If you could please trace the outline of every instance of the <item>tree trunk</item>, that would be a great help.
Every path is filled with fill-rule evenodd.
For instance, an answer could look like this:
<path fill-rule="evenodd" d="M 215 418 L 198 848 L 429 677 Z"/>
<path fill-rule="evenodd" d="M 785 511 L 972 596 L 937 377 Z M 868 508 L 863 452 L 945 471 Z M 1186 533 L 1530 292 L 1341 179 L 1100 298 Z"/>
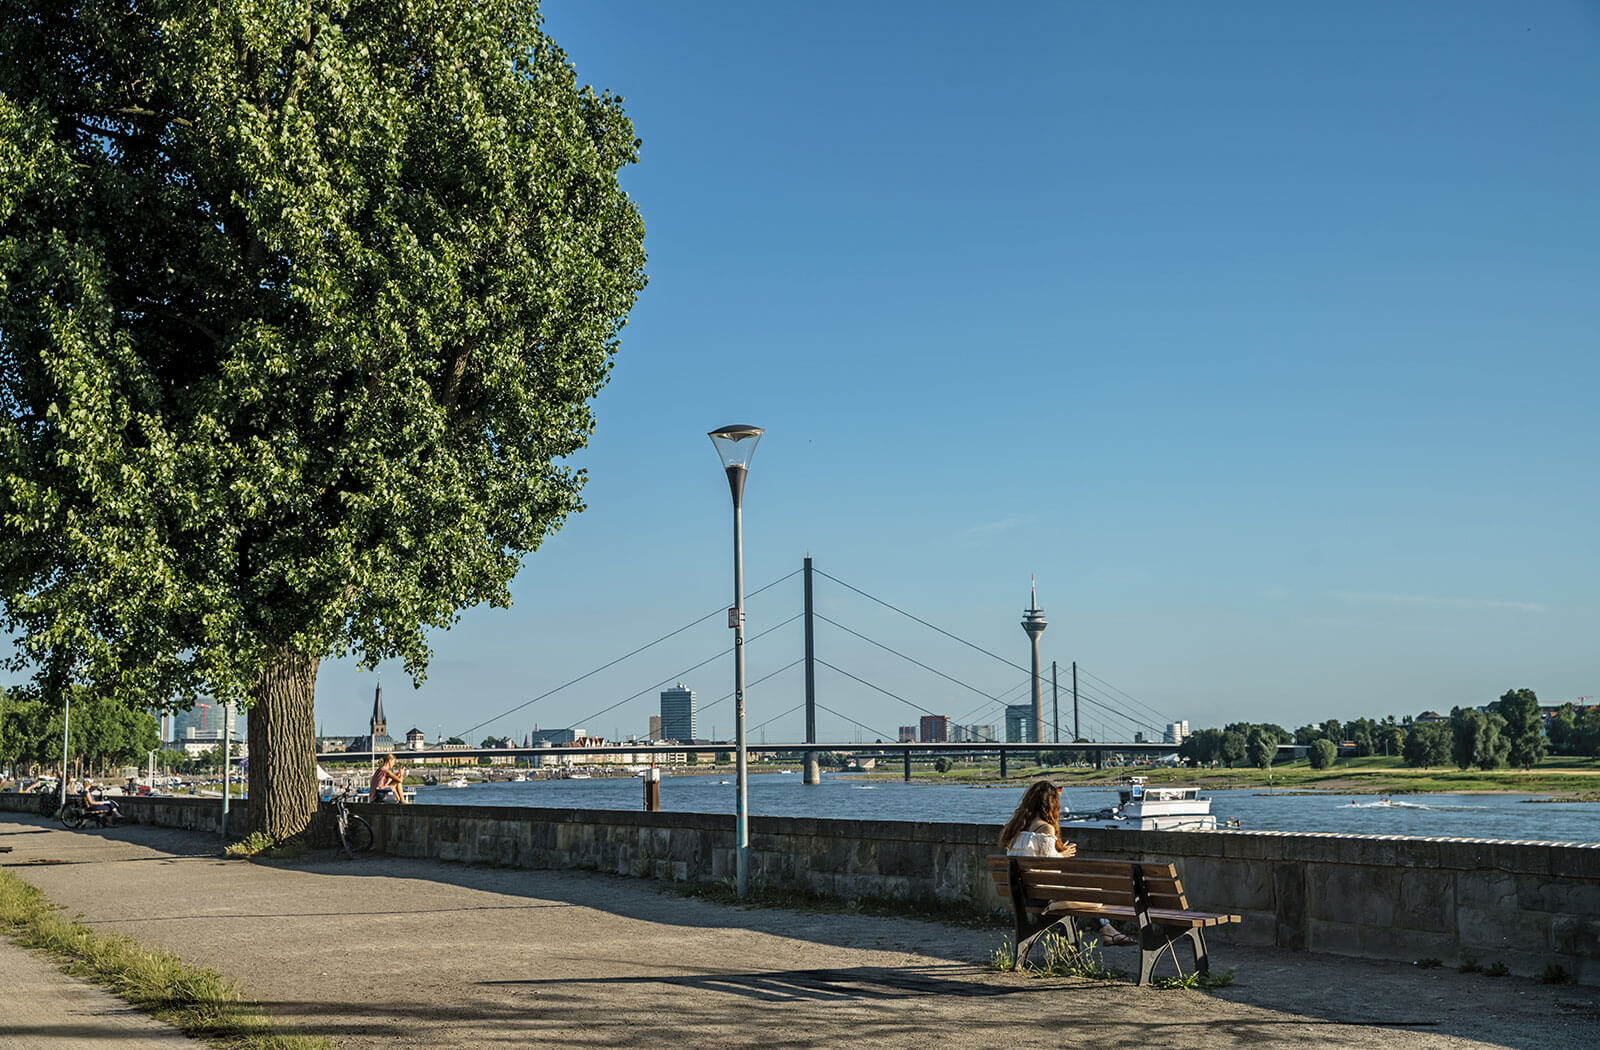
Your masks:
<path fill-rule="evenodd" d="M 284 649 L 273 656 L 256 680 L 253 701 L 248 713 L 248 809 L 250 830 L 281 842 L 307 828 L 318 805 L 316 774 L 314 704 L 315 683 L 320 660 Z"/>

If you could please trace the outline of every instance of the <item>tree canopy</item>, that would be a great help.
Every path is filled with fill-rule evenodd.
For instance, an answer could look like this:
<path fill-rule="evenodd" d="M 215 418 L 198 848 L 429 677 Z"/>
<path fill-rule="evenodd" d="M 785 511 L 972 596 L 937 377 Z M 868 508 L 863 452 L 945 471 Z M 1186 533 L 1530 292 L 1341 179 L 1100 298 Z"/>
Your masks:
<path fill-rule="evenodd" d="M 564 464 L 593 431 L 590 401 L 606 380 L 620 329 L 643 282 L 642 220 L 617 180 L 640 148 L 618 99 L 581 86 L 564 53 L 542 34 L 532 0 L 249 2 L 15 0 L 0 28 L 0 520 L 0 597 L 19 663 L 140 702 L 184 702 L 205 694 L 250 706 L 252 825 L 280 836 L 300 829 L 314 804 L 311 694 L 322 657 L 398 658 L 420 680 L 428 662 L 427 634 L 475 603 L 505 604 L 521 559 L 579 508 L 583 473 Z"/>

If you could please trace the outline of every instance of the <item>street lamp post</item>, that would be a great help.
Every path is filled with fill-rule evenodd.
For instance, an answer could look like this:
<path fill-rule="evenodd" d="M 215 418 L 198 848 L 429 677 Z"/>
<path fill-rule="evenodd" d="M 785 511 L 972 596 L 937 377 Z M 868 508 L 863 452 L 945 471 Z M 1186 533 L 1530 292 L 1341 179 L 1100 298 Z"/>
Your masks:
<path fill-rule="evenodd" d="M 750 461 L 763 429 L 744 425 L 729 425 L 708 433 L 722 461 L 728 480 L 733 503 L 734 570 L 734 605 L 729 611 L 729 625 L 734 631 L 736 751 L 736 889 L 739 897 L 747 897 L 749 885 L 748 847 L 747 759 L 744 692 L 745 674 L 742 548 L 742 495 Z"/>

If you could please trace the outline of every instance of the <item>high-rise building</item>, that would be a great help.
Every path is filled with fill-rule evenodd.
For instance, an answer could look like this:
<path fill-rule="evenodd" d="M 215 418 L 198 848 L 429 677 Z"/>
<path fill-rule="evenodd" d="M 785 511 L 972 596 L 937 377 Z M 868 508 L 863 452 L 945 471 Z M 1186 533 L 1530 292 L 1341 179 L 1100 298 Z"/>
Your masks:
<path fill-rule="evenodd" d="M 660 693 L 661 739 L 682 742 L 687 742 L 696 738 L 695 694 L 680 682 L 675 687 L 664 690 Z"/>
<path fill-rule="evenodd" d="M 649 716 L 648 736 L 650 740 L 657 740 L 662 739 L 661 730 L 662 721 L 660 715 Z"/>
<path fill-rule="evenodd" d="M 1032 731 L 1034 724 L 1034 709 L 1032 703 L 1007 705 L 1006 710 L 1006 741 L 1013 743 L 1036 743 Z"/>
<path fill-rule="evenodd" d="M 1189 723 L 1185 720 L 1167 724 L 1163 734 L 1163 742 L 1173 744 L 1182 744 L 1189 735 Z"/>
<path fill-rule="evenodd" d="M 948 718 L 942 715 L 925 715 L 919 719 L 919 742 L 925 743 L 948 742 L 948 734 L 947 730 Z"/>
<path fill-rule="evenodd" d="M 971 725 L 967 727 L 969 742 L 992 742 L 996 740 L 995 731 L 993 725 Z"/>
<path fill-rule="evenodd" d="M 913 743 L 918 742 L 916 726 L 900 726 L 898 729 L 898 742 L 905 743 Z"/>

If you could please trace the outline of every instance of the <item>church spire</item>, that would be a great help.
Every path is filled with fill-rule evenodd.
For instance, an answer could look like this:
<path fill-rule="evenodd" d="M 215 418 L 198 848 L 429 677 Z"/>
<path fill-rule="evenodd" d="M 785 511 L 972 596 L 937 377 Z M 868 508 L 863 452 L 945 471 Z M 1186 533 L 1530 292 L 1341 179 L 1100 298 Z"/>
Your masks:
<path fill-rule="evenodd" d="M 386 734 L 386 723 L 382 703 L 382 688 L 380 679 L 376 688 L 373 712 L 370 725 L 371 736 L 375 739 Z"/>

